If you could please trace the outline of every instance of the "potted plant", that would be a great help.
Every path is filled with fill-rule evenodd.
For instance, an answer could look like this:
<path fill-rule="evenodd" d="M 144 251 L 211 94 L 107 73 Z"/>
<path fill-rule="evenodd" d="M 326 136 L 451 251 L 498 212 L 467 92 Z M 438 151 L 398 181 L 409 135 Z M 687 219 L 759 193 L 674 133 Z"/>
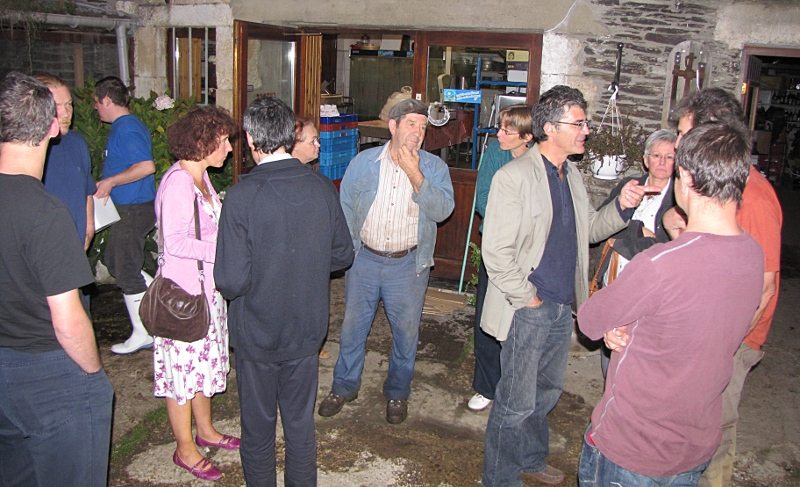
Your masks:
<path fill-rule="evenodd" d="M 636 123 L 625 118 L 619 126 L 604 125 L 591 133 L 586 144 L 586 155 L 580 165 L 583 170 L 590 172 L 595 177 L 601 179 L 615 179 L 622 174 L 632 165 L 642 161 L 646 136 L 643 128 Z"/>

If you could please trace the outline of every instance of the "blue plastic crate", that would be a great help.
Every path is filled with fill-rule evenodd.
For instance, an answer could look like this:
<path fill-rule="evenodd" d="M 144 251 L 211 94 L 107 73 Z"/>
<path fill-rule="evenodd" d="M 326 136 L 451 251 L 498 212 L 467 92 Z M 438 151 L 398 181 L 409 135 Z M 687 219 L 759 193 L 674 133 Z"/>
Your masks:
<path fill-rule="evenodd" d="M 346 129 L 334 131 L 321 131 L 319 134 L 321 142 L 323 140 L 343 138 L 358 138 L 358 132 L 357 128 L 352 128 L 350 129 Z"/>
<path fill-rule="evenodd" d="M 340 164 L 347 164 L 356 156 L 357 152 L 354 148 L 353 150 L 336 152 L 320 152 L 319 160 L 321 166 L 326 166 Z"/>
<path fill-rule="evenodd" d="M 341 137 L 333 139 L 320 139 L 320 153 L 329 153 L 348 152 L 353 150 L 357 150 L 358 144 L 358 138 L 352 137 Z"/>
<path fill-rule="evenodd" d="M 320 124 L 333 124 L 351 122 L 358 120 L 358 114 L 346 114 L 333 117 L 320 117 Z"/>
<path fill-rule="evenodd" d="M 320 165 L 320 174 L 332 180 L 340 179 L 343 177 L 349 163 L 345 163 L 341 164 L 330 165 L 326 166 Z"/>

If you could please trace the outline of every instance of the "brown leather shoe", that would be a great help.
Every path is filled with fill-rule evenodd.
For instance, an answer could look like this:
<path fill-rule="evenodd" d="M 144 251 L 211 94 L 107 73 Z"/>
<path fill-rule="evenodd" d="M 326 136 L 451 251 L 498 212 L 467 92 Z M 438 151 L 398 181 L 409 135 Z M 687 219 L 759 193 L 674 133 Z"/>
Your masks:
<path fill-rule="evenodd" d="M 544 470 L 537 472 L 524 472 L 519 476 L 525 486 L 534 486 L 542 484 L 556 485 L 562 483 L 564 480 L 564 473 L 560 470 L 547 464 Z"/>
<path fill-rule="evenodd" d="M 320 404 L 318 410 L 318 414 L 323 417 L 331 417 L 339 413 L 343 407 L 345 403 L 353 401 L 358 397 L 357 392 L 354 396 L 350 397 L 341 396 L 330 392 L 323 400 Z"/>
<path fill-rule="evenodd" d="M 389 424 L 401 424 L 407 417 L 407 410 L 408 400 L 388 400 L 386 408 L 386 419 Z"/>

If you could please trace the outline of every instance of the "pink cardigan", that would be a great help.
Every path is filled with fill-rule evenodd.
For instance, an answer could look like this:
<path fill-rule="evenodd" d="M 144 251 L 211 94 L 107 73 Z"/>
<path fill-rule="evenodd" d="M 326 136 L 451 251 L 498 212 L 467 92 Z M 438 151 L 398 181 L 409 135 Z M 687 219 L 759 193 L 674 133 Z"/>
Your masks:
<path fill-rule="evenodd" d="M 198 295 L 201 289 L 198 278 L 197 259 L 203 260 L 204 265 L 205 286 L 206 296 L 210 300 L 215 288 L 213 263 L 215 256 L 218 225 L 204 210 L 202 197 L 196 192 L 192 176 L 181 168 L 180 163 L 175 163 L 162 177 L 155 200 L 155 210 L 158 228 L 163 238 L 163 263 L 160 268 L 162 275 L 173 280 L 190 294 Z M 193 198 L 198 198 L 201 240 L 197 240 L 195 235 Z M 220 204 L 218 196 L 210 182 L 208 175 L 204 173 L 203 179 L 217 205 Z"/>

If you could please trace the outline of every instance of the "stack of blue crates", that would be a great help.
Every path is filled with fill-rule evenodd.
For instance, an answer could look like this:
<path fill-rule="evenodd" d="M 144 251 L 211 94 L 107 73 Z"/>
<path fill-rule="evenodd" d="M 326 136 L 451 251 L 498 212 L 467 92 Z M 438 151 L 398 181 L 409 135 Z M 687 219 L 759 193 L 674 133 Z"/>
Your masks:
<path fill-rule="evenodd" d="M 357 114 L 349 114 L 333 117 L 320 117 L 320 173 L 332 180 L 342 179 L 350 160 L 358 153 L 358 143 Z"/>

